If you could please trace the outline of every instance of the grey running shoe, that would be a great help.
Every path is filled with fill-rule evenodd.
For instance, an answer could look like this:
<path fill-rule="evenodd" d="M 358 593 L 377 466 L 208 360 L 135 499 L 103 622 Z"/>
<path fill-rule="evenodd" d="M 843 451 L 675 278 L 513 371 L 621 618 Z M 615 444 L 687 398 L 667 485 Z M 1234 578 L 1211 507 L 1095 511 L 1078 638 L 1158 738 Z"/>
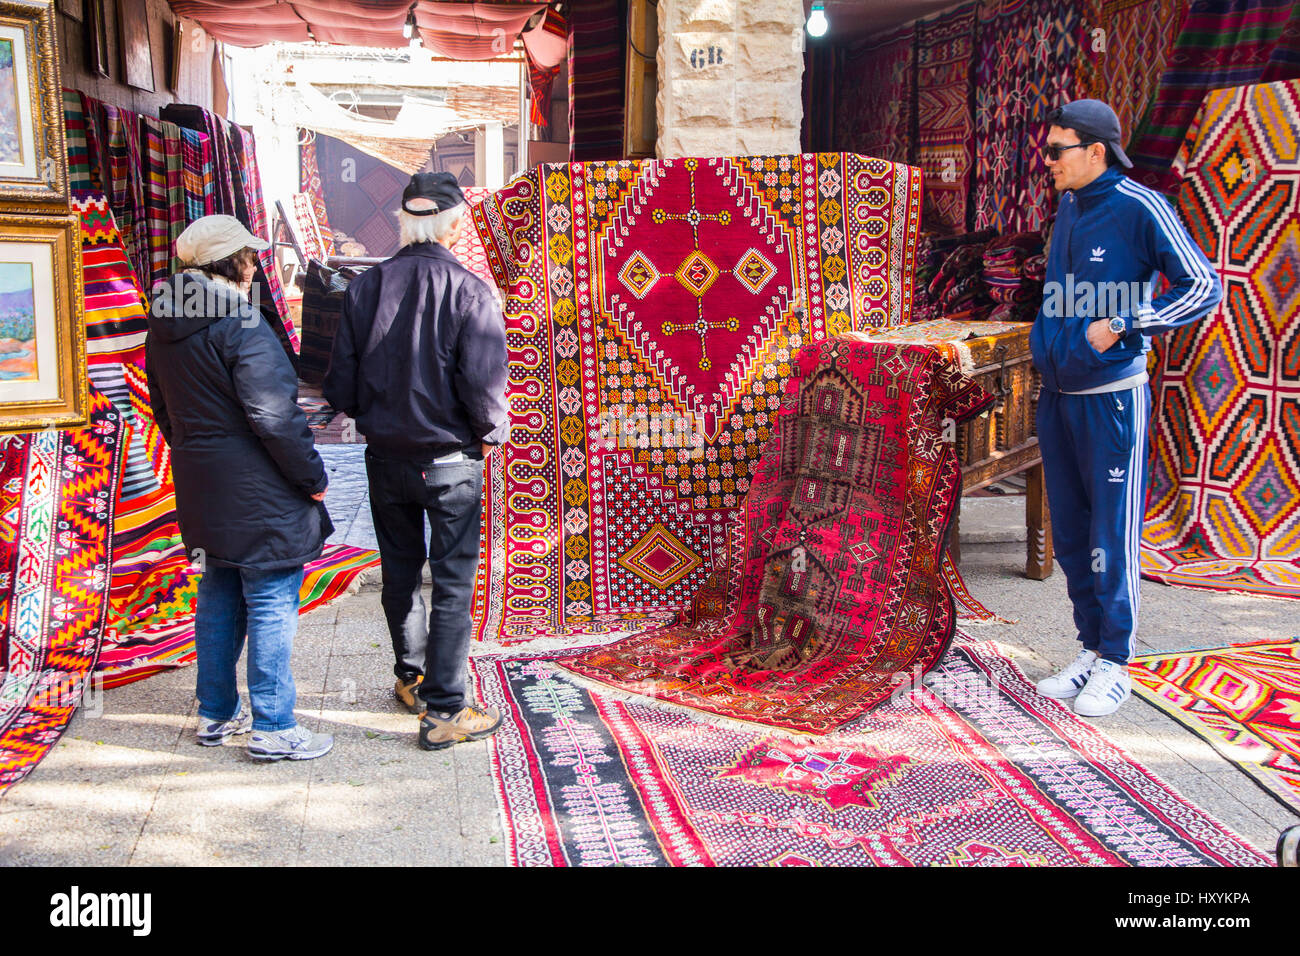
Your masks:
<path fill-rule="evenodd" d="M 200 716 L 196 733 L 197 743 L 204 746 L 218 746 L 230 736 L 248 733 L 252 727 L 252 716 L 241 699 L 236 715 L 225 721 L 209 720 Z"/>
<path fill-rule="evenodd" d="M 254 731 L 248 746 L 249 755 L 255 760 L 276 761 L 283 759 L 298 760 L 314 759 L 330 752 L 334 741 L 331 735 L 313 733 L 299 724 L 289 729 L 281 731 Z"/>

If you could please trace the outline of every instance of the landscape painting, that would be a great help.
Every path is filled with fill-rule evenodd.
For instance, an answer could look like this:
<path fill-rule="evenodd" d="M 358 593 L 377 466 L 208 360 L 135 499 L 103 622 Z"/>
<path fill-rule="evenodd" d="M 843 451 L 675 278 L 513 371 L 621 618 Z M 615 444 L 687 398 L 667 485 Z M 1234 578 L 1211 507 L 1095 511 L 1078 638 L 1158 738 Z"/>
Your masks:
<path fill-rule="evenodd" d="M 0 381 L 34 381 L 37 377 L 35 296 L 33 266 L 28 262 L 0 262 Z"/>
<path fill-rule="evenodd" d="M 11 39 L 0 37 L 0 163 L 22 163 L 21 120 L 19 110 L 18 87 L 15 73 L 14 44 Z"/>

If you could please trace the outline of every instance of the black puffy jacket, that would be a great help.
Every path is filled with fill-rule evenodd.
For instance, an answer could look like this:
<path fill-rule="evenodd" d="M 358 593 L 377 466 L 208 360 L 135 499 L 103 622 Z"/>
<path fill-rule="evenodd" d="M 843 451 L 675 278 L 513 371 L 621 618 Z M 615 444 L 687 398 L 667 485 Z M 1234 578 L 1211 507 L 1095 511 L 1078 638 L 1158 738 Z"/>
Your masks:
<path fill-rule="evenodd" d="M 273 330 L 233 285 L 191 270 L 174 275 L 155 295 L 149 315 L 146 360 L 150 398 L 156 420 L 171 450 L 179 522 L 187 551 L 202 550 L 202 557 L 211 564 L 259 570 L 285 569 L 304 564 L 320 556 L 328 515 L 310 496 L 325 489 L 328 480 L 302 410 L 297 405 L 297 378 Z"/>

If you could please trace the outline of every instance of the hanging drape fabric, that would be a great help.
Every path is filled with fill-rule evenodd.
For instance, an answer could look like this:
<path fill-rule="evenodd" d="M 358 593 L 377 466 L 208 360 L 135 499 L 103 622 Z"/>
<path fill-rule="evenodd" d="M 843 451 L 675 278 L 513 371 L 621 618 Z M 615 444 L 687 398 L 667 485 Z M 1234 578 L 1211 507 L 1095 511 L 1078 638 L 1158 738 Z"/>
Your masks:
<path fill-rule="evenodd" d="M 834 129 L 837 148 L 895 162 L 911 162 L 911 138 L 916 105 L 915 43 L 917 30 L 910 26 L 872 39 L 861 46 L 845 52 L 840 67 L 840 88 L 843 94 L 836 100 Z"/>
<path fill-rule="evenodd" d="M 1208 90 L 1258 83 L 1267 68 L 1272 73 L 1283 73 L 1294 52 L 1295 35 L 1289 32 L 1278 61 L 1269 63 L 1295 13 L 1292 0 L 1193 0 L 1152 101 L 1148 106 L 1128 151 L 1135 167 L 1129 175 L 1144 184 L 1168 193 L 1176 192 L 1181 180 L 1171 167 L 1190 124 Z"/>

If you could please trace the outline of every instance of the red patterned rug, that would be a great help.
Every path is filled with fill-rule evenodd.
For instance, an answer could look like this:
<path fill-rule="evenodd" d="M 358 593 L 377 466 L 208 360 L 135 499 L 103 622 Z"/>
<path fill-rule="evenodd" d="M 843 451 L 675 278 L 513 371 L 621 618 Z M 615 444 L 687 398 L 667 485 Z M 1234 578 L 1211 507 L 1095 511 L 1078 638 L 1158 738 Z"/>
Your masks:
<path fill-rule="evenodd" d="M 1058 702 L 1039 696 L 1017 667 L 989 644 L 957 642 L 922 688 L 905 682 L 893 700 L 830 737 L 800 741 L 701 722 L 684 713 L 619 699 L 582 686 L 547 655 L 488 656 L 471 659 L 480 696 L 506 716 L 489 745 L 511 864 L 523 866 L 696 865 L 1057 866 L 1267 866 L 1269 859 L 1182 797 Z"/>
<path fill-rule="evenodd" d="M 1300 194 L 1300 80 L 1213 91 L 1205 99 L 1178 162 L 1185 175 L 1177 206 L 1182 220 L 1223 281 L 1225 297 L 1208 317 L 1158 338 L 1162 368 L 1152 387 L 1158 412 L 1153 418 L 1150 489 L 1143 539 L 1143 575 L 1170 584 L 1300 598 Z"/>
<path fill-rule="evenodd" d="M 731 561 L 693 595 L 688 609 L 667 627 L 593 650 L 565 664 L 582 676 L 614 687 L 748 723 L 810 733 L 827 733 L 889 698 L 902 671 L 922 673 L 938 663 L 956 628 L 953 598 L 941 572 L 946 534 L 960 494 L 960 468 L 953 446 L 942 439 L 945 424 L 964 420 L 991 405 L 994 398 L 928 346 L 850 340 L 847 336 L 806 347 L 799 353 L 789 389 L 734 530 Z"/>
<path fill-rule="evenodd" d="M 89 425 L 75 429 L 0 436 L 0 777 L 0 793 L 32 770 L 60 737 L 82 696 L 100 650 L 108 603 L 115 493 L 122 456 L 123 418 L 108 399 L 92 388 Z"/>
<path fill-rule="evenodd" d="M 1130 669 L 1135 693 L 1210 743 L 1270 794 L 1300 813 L 1300 639 L 1258 641 L 1205 650 L 1146 655 L 1135 658 Z"/>
<path fill-rule="evenodd" d="M 505 300 L 515 438 L 489 469 L 483 582 L 476 595 L 475 616 L 480 637 L 520 640 L 542 635 L 623 632 L 682 608 L 725 556 L 728 527 L 740 507 L 780 403 L 792 356 L 801 345 L 850 328 L 907 321 L 919 212 L 919 170 L 852 154 L 809 154 L 771 157 L 543 165 L 516 179 L 473 208 L 475 223 Z"/>

